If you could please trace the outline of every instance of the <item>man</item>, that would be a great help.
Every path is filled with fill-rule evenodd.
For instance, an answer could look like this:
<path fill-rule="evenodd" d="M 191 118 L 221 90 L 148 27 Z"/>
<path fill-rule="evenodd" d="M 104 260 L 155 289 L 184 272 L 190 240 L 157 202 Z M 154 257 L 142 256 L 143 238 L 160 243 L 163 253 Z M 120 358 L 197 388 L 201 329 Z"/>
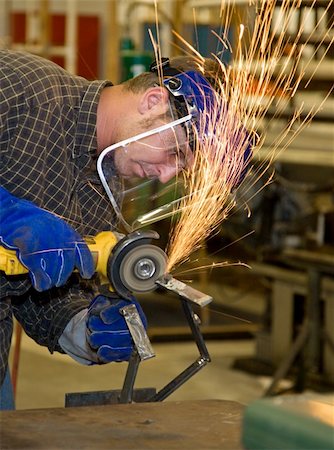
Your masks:
<path fill-rule="evenodd" d="M 132 348 L 131 337 L 119 310 L 126 302 L 122 299 L 110 299 L 98 293 L 93 283 L 83 282 L 92 277 L 94 270 L 92 257 L 82 237 L 115 228 L 117 223 L 95 169 L 97 156 L 107 147 L 120 141 L 167 124 L 167 128 L 162 132 L 153 133 L 122 151 L 116 151 L 112 160 L 112 170 L 118 177 L 155 177 L 164 183 L 192 161 L 189 137 L 191 133 L 190 118 L 197 119 L 210 85 L 206 78 L 198 73 L 199 67 L 192 59 L 181 58 L 170 64 L 166 60 L 152 67 L 152 71 L 115 87 L 108 81 L 89 81 L 70 74 L 49 61 L 26 53 L 1 50 L 0 56 L 0 243 L 8 248 L 15 249 L 20 260 L 29 269 L 29 277 L 10 278 L 0 273 L 0 386 L 6 374 L 14 315 L 30 337 L 53 352 L 66 353 L 84 364 L 98 364 L 129 359 Z M 188 105 L 184 100 L 190 93 L 181 90 L 191 82 L 195 90 L 199 108 L 192 114 L 181 109 Z M 212 61 L 208 66 L 208 76 L 216 76 L 217 69 Z M 175 116 L 181 117 L 182 125 L 168 128 L 168 123 L 175 123 Z M 197 72 L 207 91 L 198 88 Z M 133 299 L 145 325 L 146 321 L 139 304 Z M 189 68 L 194 77 L 182 78 Z M 121 193 L 115 188 L 113 194 L 117 198 Z M 182 150 L 178 148 L 178 141 L 182 141 Z M 71 273 L 77 268 L 80 276 Z"/>

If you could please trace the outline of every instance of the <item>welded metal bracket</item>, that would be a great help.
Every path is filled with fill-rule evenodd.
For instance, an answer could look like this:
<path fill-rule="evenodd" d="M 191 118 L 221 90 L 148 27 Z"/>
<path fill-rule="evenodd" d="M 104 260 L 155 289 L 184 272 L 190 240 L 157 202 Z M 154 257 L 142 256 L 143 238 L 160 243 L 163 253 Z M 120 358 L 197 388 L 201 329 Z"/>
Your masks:
<path fill-rule="evenodd" d="M 192 304 L 203 307 L 212 301 L 212 298 L 192 288 L 168 275 L 168 276 L 158 280 L 157 284 L 163 288 L 174 293 L 178 294 L 185 316 L 191 330 L 192 335 L 199 351 L 199 357 L 166 385 L 157 392 L 155 388 L 134 389 L 135 382 L 140 362 L 144 360 L 152 357 L 154 354 L 144 328 L 145 333 L 144 340 L 141 326 L 138 329 L 138 313 L 134 315 L 134 311 L 126 311 L 125 316 L 132 336 L 135 336 L 134 341 L 136 346 L 130 358 L 122 389 L 118 390 L 66 394 L 65 401 L 65 406 L 82 406 L 121 403 L 144 402 L 156 402 L 165 400 L 171 394 L 211 361 L 203 336 L 200 329 L 200 320 L 197 314 L 192 309 Z"/>

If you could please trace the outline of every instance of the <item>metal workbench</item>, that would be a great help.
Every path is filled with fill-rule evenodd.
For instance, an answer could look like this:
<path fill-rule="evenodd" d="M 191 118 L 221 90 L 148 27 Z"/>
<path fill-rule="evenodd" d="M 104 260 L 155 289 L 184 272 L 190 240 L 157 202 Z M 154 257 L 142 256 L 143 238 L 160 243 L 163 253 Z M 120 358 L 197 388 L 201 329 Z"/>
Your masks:
<path fill-rule="evenodd" d="M 40 409 L 0 412 L 0 449 L 43 449 L 47 450 L 64 449 L 95 449 L 129 449 L 144 450 L 148 449 L 161 450 L 190 450 L 200 449 L 241 450 L 241 423 L 244 407 L 238 402 L 218 400 L 193 401 L 122 404 L 102 406 Z"/>

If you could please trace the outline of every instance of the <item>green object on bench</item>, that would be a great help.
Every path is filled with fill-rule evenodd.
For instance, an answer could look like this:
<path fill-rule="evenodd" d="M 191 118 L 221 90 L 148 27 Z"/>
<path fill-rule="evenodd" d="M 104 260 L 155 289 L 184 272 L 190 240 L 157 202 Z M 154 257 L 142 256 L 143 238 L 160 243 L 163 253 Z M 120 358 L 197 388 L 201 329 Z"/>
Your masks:
<path fill-rule="evenodd" d="M 252 450 L 334 450 L 334 407 L 333 403 L 321 401 L 317 396 L 297 395 L 260 399 L 252 403 L 246 408 L 243 420 L 242 435 L 242 442 L 245 449 Z"/>

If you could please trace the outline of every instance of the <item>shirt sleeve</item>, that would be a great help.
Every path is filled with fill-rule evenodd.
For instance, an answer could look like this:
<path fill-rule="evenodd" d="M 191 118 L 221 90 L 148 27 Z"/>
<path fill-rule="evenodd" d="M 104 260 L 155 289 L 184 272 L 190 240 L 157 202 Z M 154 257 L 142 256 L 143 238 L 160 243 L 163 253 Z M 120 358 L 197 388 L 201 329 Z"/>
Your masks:
<path fill-rule="evenodd" d="M 73 317 L 81 311 L 88 307 L 94 295 L 93 290 L 89 284 L 78 280 L 77 276 L 73 275 L 64 287 L 52 289 L 44 292 L 38 292 L 31 289 L 28 294 L 16 298 L 12 300 L 13 313 L 22 326 L 28 336 L 30 337 L 40 345 L 48 348 L 52 354 L 55 350 L 61 353 L 65 353 L 58 341 L 64 330 Z"/>
<path fill-rule="evenodd" d="M 87 328 L 86 323 L 87 313 L 88 309 L 84 309 L 74 316 L 67 325 L 59 340 L 59 344 L 66 354 L 76 361 L 84 365 L 91 365 L 98 362 L 97 354 L 92 349 L 87 342 L 86 333 Z"/>

